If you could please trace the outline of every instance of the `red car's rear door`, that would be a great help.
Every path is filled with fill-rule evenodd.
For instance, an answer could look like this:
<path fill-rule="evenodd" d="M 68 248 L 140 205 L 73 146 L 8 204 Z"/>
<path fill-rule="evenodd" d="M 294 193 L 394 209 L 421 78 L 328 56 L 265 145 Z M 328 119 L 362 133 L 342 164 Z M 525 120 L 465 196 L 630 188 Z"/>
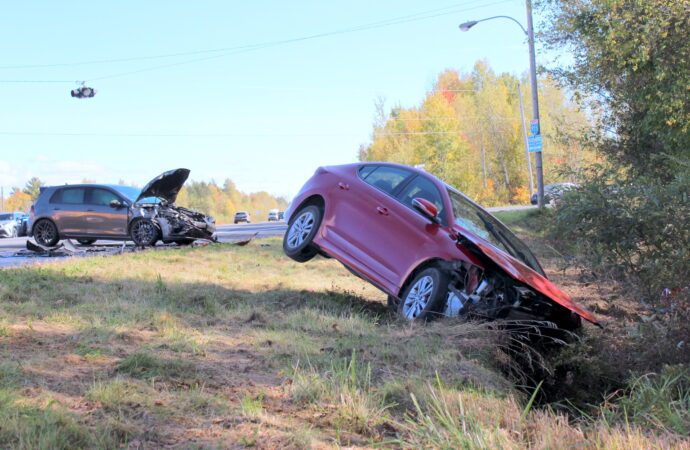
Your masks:
<path fill-rule="evenodd" d="M 389 208 L 394 208 L 396 201 L 393 196 L 393 191 L 404 182 L 415 175 L 410 171 L 396 167 L 371 165 L 360 168 L 358 173 L 337 176 L 336 184 L 331 192 L 330 210 L 324 224 L 323 237 L 339 254 L 344 263 L 351 266 L 380 286 L 391 291 L 395 283 L 395 275 L 386 265 L 381 263 L 382 255 L 386 255 L 386 249 L 394 242 L 387 227 L 392 223 L 385 215 Z"/>

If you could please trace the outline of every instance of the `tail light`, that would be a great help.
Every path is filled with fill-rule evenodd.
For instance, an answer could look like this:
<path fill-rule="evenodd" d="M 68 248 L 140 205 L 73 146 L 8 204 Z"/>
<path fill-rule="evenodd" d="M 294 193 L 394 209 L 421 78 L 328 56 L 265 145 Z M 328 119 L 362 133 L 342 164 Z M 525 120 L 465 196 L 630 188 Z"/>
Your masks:
<path fill-rule="evenodd" d="M 32 204 L 30 209 L 29 220 L 31 222 L 33 222 L 35 215 L 35 208 L 33 204 Z"/>

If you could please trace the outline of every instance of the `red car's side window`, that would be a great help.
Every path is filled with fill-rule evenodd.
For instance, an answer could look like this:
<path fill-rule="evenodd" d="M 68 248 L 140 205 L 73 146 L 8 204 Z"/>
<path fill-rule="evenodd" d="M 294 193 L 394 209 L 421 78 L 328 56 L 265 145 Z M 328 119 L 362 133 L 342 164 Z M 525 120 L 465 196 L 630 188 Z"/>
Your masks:
<path fill-rule="evenodd" d="M 443 200 L 440 191 L 433 182 L 422 176 L 417 176 L 403 188 L 402 192 L 397 196 L 400 202 L 412 209 L 414 209 L 411 202 L 416 198 L 422 198 L 429 201 L 435 205 L 438 211 L 438 218 L 441 222 L 442 225 L 447 225 L 446 213 Z"/>
<path fill-rule="evenodd" d="M 395 189 L 412 174 L 412 172 L 395 167 L 379 166 L 363 166 L 359 171 L 361 177 L 365 182 L 392 196 Z"/>

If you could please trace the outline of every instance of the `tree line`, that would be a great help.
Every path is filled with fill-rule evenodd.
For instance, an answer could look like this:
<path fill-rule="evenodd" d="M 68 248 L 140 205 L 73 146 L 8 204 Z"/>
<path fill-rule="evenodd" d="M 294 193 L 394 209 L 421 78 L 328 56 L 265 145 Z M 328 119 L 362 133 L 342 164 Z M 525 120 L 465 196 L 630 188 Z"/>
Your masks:
<path fill-rule="evenodd" d="M 470 74 L 448 69 L 439 75 L 432 88 L 418 105 L 406 108 L 398 105 L 387 110 L 383 101 L 378 100 L 371 144 L 360 147 L 359 158 L 363 161 L 390 161 L 410 165 L 424 164 L 424 169 L 449 183 L 480 203 L 488 206 L 528 202 L 531 192 L 523 126 L 529 131 L 526 114 L 523 120 L 520 105 L 522 101 L 524 111 L 531 111 L 531 97 L 527 78 L 495 73 L 486 61 L 478 61 Z M 544 149 L 544 169 L 546 182 L 573 181 L 557 169 L 567 166 L 579 168 L 596 161 L 596 152 L 581 143 L 579 137 L 589 125 L 589 118 L 549 76 L 539 81 L 540 92 L 541 126 Z M 533 155 L 529 162 L 534 167 Z M 534 178 L 531 184 L 536 191 Z"/>
<path fill-rule="evenodd" d="M 265 220 L 269 210 L 274 209 L 285 210 L 289 202 L 283 197 L 274 196 L 264 191 L 256 192 L 247 194 L 238 190 L 236 186 L 230 179 L 226 179 L 220 187 L 216 182 L 188 181 L 178 194 L 176 204 L 185 207 L 198 210 L 215 218 L 218 223 L 232 223 L 235 212 L 240 211 L 246 211 L 253 215 L 256 221 Z M 28 211 L 40 192 L 40 188 L 45 183 L 37 177 L 32 177 L 23 188 L 13 187 L 8 196 L 3 201 L 5 211 Z M 94 183 L 93 180 L 83 179 L 83 183 Z M 126 184 L 123 180 L 118 184 Z"/>

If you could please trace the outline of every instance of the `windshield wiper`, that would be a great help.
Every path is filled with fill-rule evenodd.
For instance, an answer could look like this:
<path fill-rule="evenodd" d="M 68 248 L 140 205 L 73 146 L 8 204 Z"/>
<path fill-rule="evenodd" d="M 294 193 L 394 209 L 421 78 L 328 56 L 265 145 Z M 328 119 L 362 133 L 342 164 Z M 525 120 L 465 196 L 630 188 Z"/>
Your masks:
<path fill-rule="evenodd" d="M 485 227 L 503 246 L 508 252 L 511 256 L 520 258 L 521 260 L 525 262 L 524 255 L 519 252 L 516 252 L 516 249 L 512 246 L 507 238 L 501 233 L 495 229 L 494 225 L 490 222 L 479 212 L 476 212 L 477 215 L 483 223 Z"/>

